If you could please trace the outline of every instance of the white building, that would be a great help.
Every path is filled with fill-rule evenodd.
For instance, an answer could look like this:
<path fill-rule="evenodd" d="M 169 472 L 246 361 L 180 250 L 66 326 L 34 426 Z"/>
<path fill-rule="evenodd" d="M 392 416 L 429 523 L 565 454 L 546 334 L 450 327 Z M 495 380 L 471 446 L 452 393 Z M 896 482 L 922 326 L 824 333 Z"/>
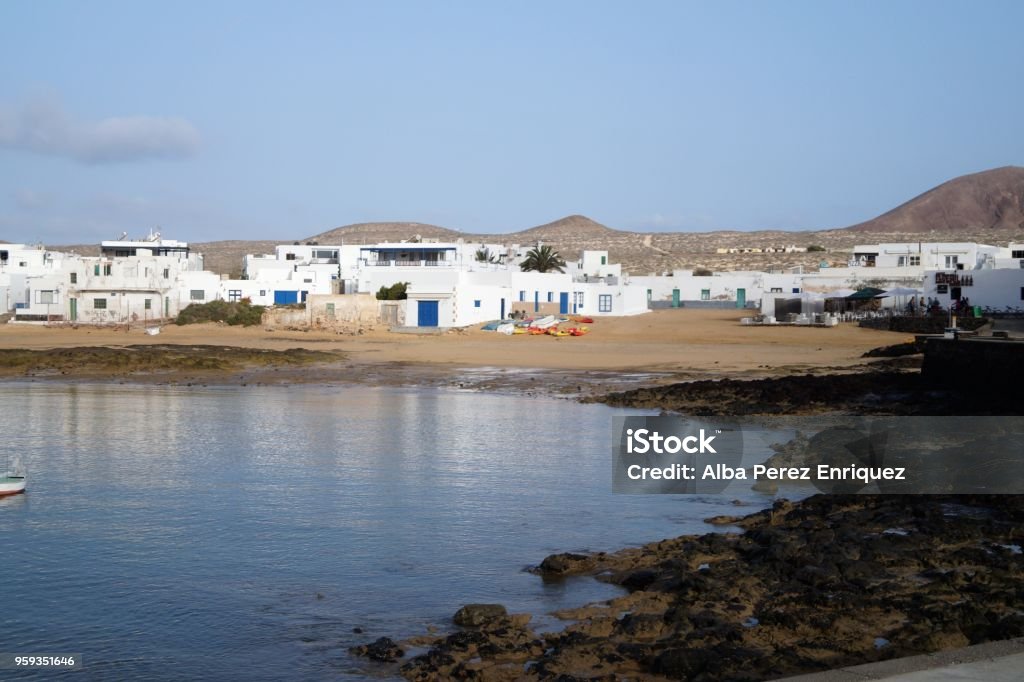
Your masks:
<path fill-rule="evenodd" d="M 219 276 L 202 270 L 202 257 L 189 251 L 187 243 L 160 239 L 159 235 L 152 235 L 146 240 L 118 240 L 101 242 L 101 257 L 91 257 L 63 254 L 47 272 L 34 274 L 26 278 L 27 302 L 15 310 L 16 321 L 77 321 L 94 324 L 120 323 L 177 316 L 181 309 L 194 302 L 206 302 L 218 298 Z"/>

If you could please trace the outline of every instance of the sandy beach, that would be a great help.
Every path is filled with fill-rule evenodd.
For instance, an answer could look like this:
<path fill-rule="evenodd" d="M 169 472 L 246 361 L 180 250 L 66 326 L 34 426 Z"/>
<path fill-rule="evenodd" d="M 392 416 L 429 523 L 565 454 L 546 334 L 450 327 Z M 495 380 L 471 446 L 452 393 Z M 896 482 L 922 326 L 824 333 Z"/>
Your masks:
<path fill-rule="evenodd" d="M 870 361 L 861 357 L 869 349 L 911 340 L 905 335 L 860 328 L 848 323 L 834 328 L 741 326 L 740 319 L 750 313 L 742 310 L 665 310 L 634 317 L 598 319 L 584 337 L 506 336 L 473 328 L 452 330 L 434 334 L 403 334 L 376 327 L 349 334 L 256 326 L 248 328 L 214 324 L 163 327 L 160 335 L 148 336 L 142 329 L 0 325 L 0 349 L 48 350 L 89 347 L 216 346 L 279 351 L 302 349 L 335 355 L 336 363 L 326 357 L 316 376 L 326 381 L 357 380 L 365 372 L 402 375 L 456 374 L 455 370 L 544 370 L 559 371 L 577 376 L 593 373 L 646 373 L 649 384 L 713 376 L 744 378 L 860 368 Z M 103 367 L 78 366 L 63 375 L 69 379 L 82 372 L 102 377 Z M 7 376 L 32 375 L 32 366 L 2 367 L 0 371 Z"/>

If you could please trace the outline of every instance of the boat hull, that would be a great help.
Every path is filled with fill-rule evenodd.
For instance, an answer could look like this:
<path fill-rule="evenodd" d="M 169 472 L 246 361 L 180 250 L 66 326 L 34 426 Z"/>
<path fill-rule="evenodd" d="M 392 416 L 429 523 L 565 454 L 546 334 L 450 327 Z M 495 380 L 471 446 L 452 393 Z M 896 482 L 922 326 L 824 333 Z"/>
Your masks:
<path fill-rule="evenodd" d="M 0 496 L 18 494 L 24 492 L 26 485 L 26 479 L 23 477 L 17 477 L 7 476 L 5 477 L 0 477 Z"/>

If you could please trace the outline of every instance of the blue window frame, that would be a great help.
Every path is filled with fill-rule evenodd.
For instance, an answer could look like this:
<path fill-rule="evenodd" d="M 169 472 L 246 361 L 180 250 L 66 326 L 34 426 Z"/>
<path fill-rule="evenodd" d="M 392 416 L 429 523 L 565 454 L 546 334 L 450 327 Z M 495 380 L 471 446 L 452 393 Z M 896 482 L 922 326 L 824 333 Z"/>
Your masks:
<path fill-rule="evenodd" d="M 476 308 L 480 308 L 481 306 L 481 300 L 474 300 L 474 307 Z"/>
<path fill-rule="evenodd" d="M 521 302 L 525 302 L 526 298 L 525 297 L 525 290 L 521 290 L 519 293 L 519 301 Z"/>
<path fill-rule="evenodd" d="M 550 303 L 554 301 L 554 296 L 553 292 L 548 291 L 550 292 L 547 292 L 547 302 Z"/>
<path fill-rule="evenodd" d="M 612 295 L 608 294 L 600 294 L 599 297 L 599 312 L 612 312 Z"/>

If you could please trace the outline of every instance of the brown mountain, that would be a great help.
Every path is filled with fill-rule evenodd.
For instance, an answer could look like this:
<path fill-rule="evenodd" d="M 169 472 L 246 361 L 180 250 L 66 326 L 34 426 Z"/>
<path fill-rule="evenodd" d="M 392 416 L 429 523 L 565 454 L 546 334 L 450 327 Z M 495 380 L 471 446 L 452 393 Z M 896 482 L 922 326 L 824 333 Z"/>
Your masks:
<path fill-rule="evenodd" d="M 915 233 L 936 231 L 951 232 L 983 230 L 1024 230 L 1024 167 L 1008 166 L 959 177 L 944 183 L 871 220 L 846 228 L 857 231 L 897 233 Z"/>
<path fill-rule="evenodd" d="M 600 240 L 631 233 L 627 233 L 607 227 L 585 216 L 576 214 L 549 223 L 524 230 L 504 235 L 505 240 L 523 244 L 540 241 L 585 240 L 589 239 Z"/>
<path fill-rule="evenodd" d="M 452 241 L 464 236 L 461 232 L 434 225 L 412 222 L 376 222 L 353 224 L 336 228 L 302 240 L 303 242 L 314 241 L 320 244 L 330 245 L 351 244 L 367 244 L 381 242 L 398 242 L 421 238 L 436 239 Z"/>

